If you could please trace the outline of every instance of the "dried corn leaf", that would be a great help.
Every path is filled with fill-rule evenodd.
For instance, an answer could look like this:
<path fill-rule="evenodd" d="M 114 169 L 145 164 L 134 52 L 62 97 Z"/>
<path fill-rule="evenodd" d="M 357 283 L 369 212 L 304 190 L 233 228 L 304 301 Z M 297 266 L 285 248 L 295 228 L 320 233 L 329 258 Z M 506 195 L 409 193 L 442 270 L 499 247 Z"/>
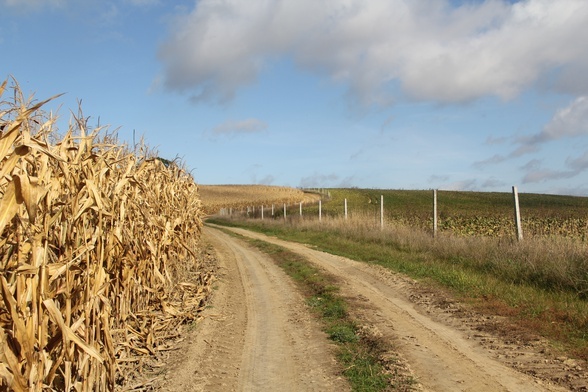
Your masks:
<path fill-rule="evenodd" d="M 24 146 L 19 146 L 14 149 L 14 151 L 6 161 L 2 165 L 0 169 L 0 179 L 4 178 L 6 175 L 10 174 L 17 164 L 21 158 L 26 156 L 30 151 L 28 147 Z"/>
<path fill-rule="evenodd" d="M 53 321 L 57 323 L 60 329 L 62 334 L 66 339 L 71 341 L 79 347 L 85 352 L 97 360 L 101 363 L 104 361 L 99 352 L 95 348 L 91 347 L 81 340 L 69 327 L 65 325 L 61 312 L 54 303 L 52 299 L 43 300 L 43 304 L 49 313 L 53 320 Z"/>
<path fill-rule="evenodd" d="M 22 197 L 17 193 L 16 188 L 14 181 L 11 181 L 8 185 L 2 198 L 0 202 L 0 232 L 1 234 L 4 228 L 14 217 L 17 213 L 19 209 L 19 205 L 23 203 Z"/>
<path fill-rule="evenodd" d="M 48 190 L 42 186 L 36 184 L 32 184 L 28 175 L 24 174 L 25 175 L 19 175 L 13 176 L 17 192 L 23 199 L 29 218 L 32 223 L 35 221 L 38 209 L 38 204 L 42 197 L 46 194 Z"/>

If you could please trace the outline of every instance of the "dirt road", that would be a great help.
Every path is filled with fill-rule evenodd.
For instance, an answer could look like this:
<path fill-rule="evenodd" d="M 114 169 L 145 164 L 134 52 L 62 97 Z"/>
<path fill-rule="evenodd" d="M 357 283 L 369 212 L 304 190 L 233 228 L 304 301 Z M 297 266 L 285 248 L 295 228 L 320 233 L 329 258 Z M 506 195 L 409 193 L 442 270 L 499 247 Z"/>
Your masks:
<path fill-rule="evenodd" d="M 215 245 L 225 273 L 215 297 L 213 307 L 190 344 L 187 356 L 169 376 L 168 391 L 340 391 L 349 390 L 348 385 L 341 379 L 326 337 L 308 314 L 302 300 L 289 280 L 270 260 L 242 243 L 212 228 L 206 228 L 206 237 Z M 284 241 L 240 229 L 232 229 L 240 234 L 278 244 L 304 256 L 313 263 L 341 279 L 341 292 L 352 305 L 351 310 L 355 317 L 393 343 L 400 357 L 404 358 L 418 382 L 416 389 L 428 391 L 558 391 L 570 390 L 554 384 L 552 375 L 576 374 L 574 379 L 582 384 L 583 370 L 579 365 L 575 374 L 573 368 L 544 356 L 532 342 L 507 341 L 480 328 L 488 320 L 476 320 L 473 315 L 464 316 L 457 305 L 450 303 L 443 309 L 426 291 L 417 290 L 415 282 L 378 267 L 317 251 L 303 245 Z"/>
<path fill-rule="evenodd" d="M 348 384 L 340 375 L 340 370 L 335 360 L 333 347 L 314 319 L 309 315 L 302 298 L 286 274 L 266 256 L 223 233 L 206 228 L 203 237 L 214 245 L 220 265 L 222 277 L 215 292 L 211 308 L 205 310 L 205 318 L 192 336 L 192 341 L 185 342 L 180 355 L 176 354 L 163 389 L 176 392 L 202 391 L 350 391 Z"/>

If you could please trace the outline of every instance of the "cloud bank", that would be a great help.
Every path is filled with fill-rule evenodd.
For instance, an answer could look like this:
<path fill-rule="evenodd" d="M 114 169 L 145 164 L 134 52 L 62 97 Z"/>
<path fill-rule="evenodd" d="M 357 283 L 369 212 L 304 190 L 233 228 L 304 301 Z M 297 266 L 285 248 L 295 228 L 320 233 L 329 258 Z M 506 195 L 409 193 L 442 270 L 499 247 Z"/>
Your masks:
<path fill-rule="evenodd" d="M 584 0 L 526 0 L 515 3 L 499 0 L 488 0 L 481 2 L 465 2 L 457 8 L 448 0 L 296 0 L 199 0 L 190 14 L 176 18 L 167 39 L 161 46 L 158 55 L 164 66 L 163 84 L 169 89 L 190 94 L 194 101 L 224 102 L 232 99 L 240 88 L 254 82 L 261 71 L 279 57 L 292 58 L 300 67 L 327 75 L 331 80 L 348 85 L 349 94 L 365 105 L 388 106 L 400 96 L 418 100 L 446 103 L 467 102 L 489 94 L 508 100 L 533 85 L 564 92 L 588 94 L 588 40 L 581 38 L 588 36 L 588 3 Z"/>

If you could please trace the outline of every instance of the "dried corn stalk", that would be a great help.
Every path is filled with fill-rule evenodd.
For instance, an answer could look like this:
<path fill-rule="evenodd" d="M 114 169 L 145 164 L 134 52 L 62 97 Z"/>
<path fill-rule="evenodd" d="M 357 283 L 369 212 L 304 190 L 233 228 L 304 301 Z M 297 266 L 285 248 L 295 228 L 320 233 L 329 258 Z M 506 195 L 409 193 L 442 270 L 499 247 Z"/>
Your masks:
<path fill-rule="evenodd" d="M 132 153 L 111 136 L 100 136 L 100 129 L 87 130 L 87 121 L 82 116 L 74 117 L 66 135 L 58 139 L 53 118 L 39 110 L 47 101 L 34 104 L 24 99 L 15 82 L 13 102 L 0 101 L 0 361 L 0 389 L 27 390 L 103 391 L 113 390 L 124 384 L 128 368 L 140 365 L 140 357 L 155 352 L 164 330 L 176 327 L 179 321 L 195 316 L 173 302 L 173 293 L 188 286 L 202 298 L 209 292 L 209 276 L 203 276 L 197 288 L 175 282 L 176 271 L 186 265 L 193 267 L 201 226 L 201 207 L 196 185 L 190 175 L 176 165 L 165 165 L 143 146 L 140 157 Z M 0 87 L 0 100 L 7 85 L 5 81 Z"/>

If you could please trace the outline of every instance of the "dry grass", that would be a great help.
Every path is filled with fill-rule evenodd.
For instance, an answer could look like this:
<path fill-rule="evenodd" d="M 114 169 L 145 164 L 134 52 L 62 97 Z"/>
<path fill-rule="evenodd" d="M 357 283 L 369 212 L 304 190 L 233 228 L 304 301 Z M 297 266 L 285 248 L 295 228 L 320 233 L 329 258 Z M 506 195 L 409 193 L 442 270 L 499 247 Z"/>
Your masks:
<path fill-rule="evenodd" d="M 129 375 L 142 364 L 144 356 L 155 354 L 166 335 L 173 334 L 179 323 L 194 316 L 210 289 L 210 275 L 202 274 L 192 283 L 177 282 L 182 270 L 199 269 L 195 265 L 202 214 L 196 184 L 186 172 L 176 165 L 166 166 L 143 146 L 137 156 L 120 144 L 113 135 L 100 136 L 101 129 L 88 130 L 86 119 L 81 115 L 74 117 L 65 136 L 57 136 L 53 117 L 40 110 L 47 101 L 34 104 L 23 97 L 15 81 L 13 101 L 0 101 L 0 270 L 0 389 L 23 391 L 50 389 L 54 390 L 101 391 L 117 389 L 129 382 Z M 8 85 L 5 81 L 0 88 L 0 100 Z"/>
<path fill-rule="evenodd" d="M 437 238 L 433 238 L 430 231 L 395 222 L 386 222 L 382 231 L 378 221 L 370 214 L 356 213 L 353 218 L 345 219 L 341 217 L 323 217 L 322 221 L 306 216 L 302 219 L 293 214 L 288 220 L 289 226 L 301 231 L 313 231 L 336 232 L 338 236 L 393 248 L 409 253 L 428 253 L 439 259 L 494 275 L 507 281 L 533 284 L 548 290 L 572 292 L 582 298 L 588 298 L 588 254 L 584 242 L 575 238 L 557 237 L 530 236 L 520 243 L 511 238 L 475 237 L 441 232 Z M 279 226 L 283 224 L 280 220 L 266 220 L 263 224 Z"/>

